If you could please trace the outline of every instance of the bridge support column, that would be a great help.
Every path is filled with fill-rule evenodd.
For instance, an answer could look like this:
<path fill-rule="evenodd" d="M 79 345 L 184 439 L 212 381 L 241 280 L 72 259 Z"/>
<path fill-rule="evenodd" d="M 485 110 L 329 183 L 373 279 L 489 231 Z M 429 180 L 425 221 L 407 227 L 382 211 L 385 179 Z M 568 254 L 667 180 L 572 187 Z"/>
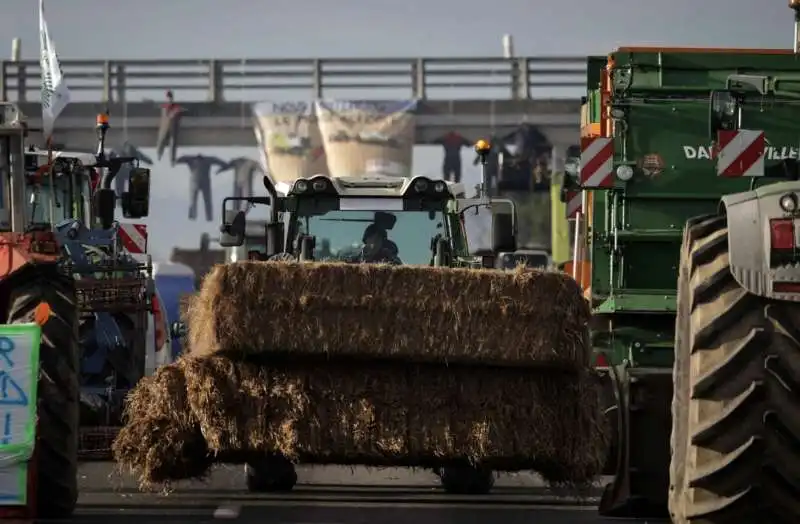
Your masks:
<path fill-rule="evenodd" d="M 224 69 L 223 64 L 216 60 L 211 60 L 209 63 L 209 101 L 215 104 L 224 102 L 223 94 L 224 86 Z"/>
<path fill-rule="evenodd" d="M 17 63 L 17 102 L 27 102 L 27 84 L 26 80 L 27 78 L 26 67 L 24 63 Z"/>
<path fill-rule="evenodd" d="M 106 60 L 103 65 L 103 85 L 102 102 L 107 104 L 113 101 L 114 99 L 112 92 L 112 63 Z"/>
<path fill-rule="evenodd" d="M 513 100 L 528 99 L 530 96 L 529 73 L 528 58 L 515 58 L 511 60 L 511 97 Z"/>
<path fill-rule="evenodd" d="M 115 64 L 114 69 L 114 85 L 116 93 L 116 97 L 115 100 L 119 103 L 126 103 L 126 98 L 125 94 L 126 92 L 126 77 L 125 66 L 121 64 Z"/>
<path fill-rule="evenodd" d="M 424 99 L 426 98 L 426 92 L 425 71 L 426 67 L 425 60 L 419 57 L 415 62 L 412 63 L 412 91 L 415 98 Z"/>
<path fill-rule="evenodd" d="M 318 59 L 315 59 L 312 64 L 312 85 L 313 95 L 316 100 L 322 98 L 323 94 L 324 85 L 323 80 L 323 68 L 322 61 Z"/>

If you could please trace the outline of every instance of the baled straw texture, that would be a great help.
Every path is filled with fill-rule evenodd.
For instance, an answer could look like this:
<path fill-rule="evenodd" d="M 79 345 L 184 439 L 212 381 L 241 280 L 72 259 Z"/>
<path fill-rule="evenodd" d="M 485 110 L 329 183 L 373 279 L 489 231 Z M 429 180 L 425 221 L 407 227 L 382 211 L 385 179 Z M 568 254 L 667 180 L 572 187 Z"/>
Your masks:
<path fill-rule="evenodd" d="M 399 358 L 407 361 L 582 368 L 590 363 L 586 334 L 590 310 L 576 282 L 562 273 L 527 270 L 505 271 L 357 264 L 262 262 L 249 261 L 216 266 L 206 278 L 190 309 L 188 330 L 192 354 L 202 356 L 226 351 L 255 354 L 377 358 Z"/>
<path fill-rule="evenodd" d="M 113 444 L 112 451 L 119 464 L 140 473 L 140 483 L 145 487 L 155 484 L 164 484 L 174 480 L 202 478 L 211 467 L 212 462 L 197 421 L 187 403 L 185 375 L 179 367 L 170 365 L 160 368 L 152 376 L 143 378 L 130 393 L 126 400 L 125 419 L 129 422 L 123 426 Z"/>
<path fill-rule="evenodd" d="M 330 366 L 311 369 L 275 369 L 221 357 L 185 358 L 168 367 L 185 376 L 185 390 L 163 391 L 163 395 L 182 395 L 186 412 L 175 413 L 174 424 L 191 420 L 202 435 L 209 451 L 219 462 L 243 462 L 269 454 L 280 454 L 296 461 L 321 464 L 358 464 L 378 466 L 439 467 L 450 464 L 478 463 L 496 470 L 538 470 L 551 482 L 578 483 L 590 480 L 601 469 L 607 443 L 597 388 L 588 374 L 526 373 L 513 369 L 450 368 L 449 372 L 431 367 Z M 115 443 L 116 459 L 149 481 L 164 476 L 150 471 L 155 465 L 197 460 L 196 471 L 205 471 L 210 457 L 181 449 L 179 442 L 149 450 L 134 442 L 122 442 L 137 437 L 152 420 L 152 406 L 130 403 L 126 428 Z M 153 454 L 174 455 L 178 458 L 163 456 L 155 460 Z M 185 477 L 183 465 L 175 479 Z M 183 441 L 197 449 L 190 439 Z"/>
<path fill-rule="evenodd" d="M 187 294 L 180 297 L 179 302 L 179 311 L 180 319 L 184 322 L 189 322 L 189 313 L 191 309 L 193 301 L 196 295 L 194 294 Z"/>

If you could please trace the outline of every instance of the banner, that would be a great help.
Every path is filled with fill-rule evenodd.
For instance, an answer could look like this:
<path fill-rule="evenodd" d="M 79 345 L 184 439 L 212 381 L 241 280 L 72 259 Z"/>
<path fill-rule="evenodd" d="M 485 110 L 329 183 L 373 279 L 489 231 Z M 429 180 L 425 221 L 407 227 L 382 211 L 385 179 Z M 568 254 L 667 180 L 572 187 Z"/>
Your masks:
<path fill-rule="evenodd" d="M 313 104 L 309 102 L 264 102 L 253 105 L 255 131 L 265 169 L 274 182 L 289 182 L 300 177 L 307 177 L 317 174 L 328 174 L 325 155 Z"/>
<path fill-rule="evenodd" d="M 418 101 L 380 101 L 322 100 L 315 103 L 316 111 L 330 174 L 335 177 L 380 174 L 395 176 L 410 176 L 415 138 L 415 113 Z"/>
<path fill-rule="evenodd" d="M 39 373 L 39 347 L 42 328 L 35 324 L 21 324 L 0 326 L 0 505 L 25 505 L 27 501 L 27 484 L 28 462 L 32 455 L 35 443 L 35 432 L 37 413 L 37 384 Z"/>

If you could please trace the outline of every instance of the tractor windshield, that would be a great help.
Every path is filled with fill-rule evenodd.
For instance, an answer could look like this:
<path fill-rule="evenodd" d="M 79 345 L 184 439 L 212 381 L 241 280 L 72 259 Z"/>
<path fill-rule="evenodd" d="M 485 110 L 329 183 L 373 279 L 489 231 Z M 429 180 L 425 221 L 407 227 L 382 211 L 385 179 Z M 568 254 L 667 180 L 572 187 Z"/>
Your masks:
<path fill-rule="evenodd" d="M 336 210 L 320 215 L 300 217 L 299 233 L 316 237 L 316 247 L 314 255 L 317 260 L 331 259 L 340 260 L 349 260 L 362 257 L 367 261 L 398 260 L 404 264 L 415 265 L 427 265 L 431 263 L 431 241 L 438 234 L 445 234 L 443 212 L 413 211 L 396 211 Z"/>

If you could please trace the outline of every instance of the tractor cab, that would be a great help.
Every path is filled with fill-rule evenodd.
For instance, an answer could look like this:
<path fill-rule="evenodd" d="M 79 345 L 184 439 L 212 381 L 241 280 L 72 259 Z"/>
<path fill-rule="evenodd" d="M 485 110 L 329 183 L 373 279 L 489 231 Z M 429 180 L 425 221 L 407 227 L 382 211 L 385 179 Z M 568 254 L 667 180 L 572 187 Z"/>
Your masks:
<path fill-rule="evenodd" d="M 91 194 L 99 176 L 95 168 L 95 156 L 89 153 L 69 152 L 60 151 L 51 153 L 47 151 L 31 147 L 25 153 L 25 194 L 26 214 L 30 224 L 48 227 L 52 224 L 57 224 L 70 219 L 75 219 L 88 228 L 91 224 Z"/>
<path fill-rule="evenodd" d="M 265 252 L 255 258 L 280 258 L 305 260 L 325 260 L 355 263 L 382 263 L 447 266 L 471 266 L 477 263 L 475 253 L 470 252 L 465 215 L 480 216 L 481 220 L 491 220 L 487 209 L 480 213 L 478 200 L 464 198 L 464 189 L 461 184 L 420 177 L 398 177 L 379 175 L 336 177 L 317 175 L 275 184 L 266 176 L 263 181 L 270 197 L 244 198 L 252 204 L 271 204 L 273 217 L 263 226 Z M 248 234 L 244 211 L 225 213 L 226 221 L 222 226 L 220 244 L 224 246 L 242 246 Z M 227 198 L 222 202 L 225 210 L 229 201 L 238 199 Z"/>

